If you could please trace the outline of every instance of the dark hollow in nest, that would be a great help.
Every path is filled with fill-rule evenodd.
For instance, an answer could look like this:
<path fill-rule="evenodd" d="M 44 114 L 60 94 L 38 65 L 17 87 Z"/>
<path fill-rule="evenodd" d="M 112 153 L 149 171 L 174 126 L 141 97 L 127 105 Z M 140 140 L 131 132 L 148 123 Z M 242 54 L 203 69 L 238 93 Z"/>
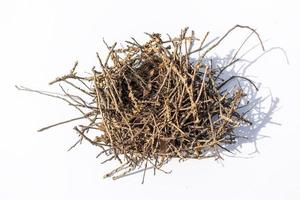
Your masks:
<path fill-rule="evenodd" d="M 160 168 L 170 159 L 176 157 L 182 159 L 193 158 L 220 157 L 219 150 L 223 149 L 228 150 L 224 146 L 235 142 L 237 137 L 233 132 L 236 128 L 246 124 L 252 125 L 239 110 L 240 102 L 247 95 L 239 84 L 227 85 L 235 79 L 244 79 L 254 85 L 251 80 L 241 76 L 231 76 L 224 80 L 222 75 L 226 72 L 226 68 L 239 60 L 235 57 L 225 66 L 221 68 L 215 67 L 209 62 L 205 62 L 207 53 L 217 47 L 228 34 L 237 28 L 245 28 L 256 34 L 262 45 L 259 35 L 250 27 L 237 25 L 231 29 L 221 38 L 213 43 L 205 45 L 208 32 L 203 39 L 196 38 L 193 31 L 189 35 L 186 29 L 182 30 L 180 35 L 174 39 L 169 36 L 167 40 L 163 40 L 160 34 L 147 34 L 150 39 L 145 44 L 141 44 L 132 37 L 132 41 L 126 41 L 127 45 L 125 48 L 117 48 L 116 44 L 109 46 L 105 43 L 109 51 L 108 55 L 103 61 L 97 53 L 101 69 L 97 67 L 92 70 L 93 75 L 84 77 L 78 76 L 75 70 L 77 62 L 69 74 L 58 78 L 51 83 L 65 83 L 80 91 L 82 95 L 76 95 L 70 94 L 62 87 L 65 94 L 60 97 L 81 112 L 83 116 L 65 122 L 81 119 L 88 119 L 89 123 L 85 125 L 79 125 L 74 128 L 80 135 L 80 140 L 73 147 L 84 139 L 104 150 L 98 155 L 105 154 L 110 157 L 103 162 L 118 159 L 122 165 L 104 176 L 116 179 L 145 165 L 144 176 L 148 164 L 152 165 L 154 169 L 164 171 Z M 86 135 L 90 129 L 100 130 L 95 138 L 91 139 Z M 40 130 L 44 130 L 59 124 L 55 124 Z"/>

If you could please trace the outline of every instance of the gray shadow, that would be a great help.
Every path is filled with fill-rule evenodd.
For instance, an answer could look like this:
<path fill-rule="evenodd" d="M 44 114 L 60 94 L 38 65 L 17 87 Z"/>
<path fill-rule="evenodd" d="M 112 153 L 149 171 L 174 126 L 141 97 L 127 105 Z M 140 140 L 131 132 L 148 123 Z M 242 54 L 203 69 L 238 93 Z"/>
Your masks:
<path fill-rule="evenodd" d="M 252 123 L 250 124 L 246 123 L 239 127 L 233 130 L 233 135 L 235 135 L 235 143 L 229 144 L 223 144 L 221 148 L 219 149 L 222 154 L 227 156 L 238 157 L 236 153 L 240 153 L 239 149 L 243 148 L 243 144 L 250 143 L 254 145 L 254 151 L 248 154 L 252 155 L 259 152 L 257 145 L 257 141 L 264 138 L 270 138 L 271 136 L 267 135 L 263 135 L 262 129 L 272 124 L 273 125 L 281 126 L 281 123 L 275 122 L 272 121 L 272 116 L 278 109 L 278 105 L 281 100 L 277 97 L 273 97 L 271 90 L 269 88 L 267 95 L 259 93 L 261 89 L 267 89 L 262 87 L 262 83 L 253 83 L 256 85 L 257 89 L 249 81 L 241 79 L 234 79 L 221 89 L 225 90 L 238 86 L 243 89 L 247 96 L 242 101 L 238 112 Z M 240 76 L 247 77 L 247 69 L 265 55 L 275 50 L 279 50 L 283 53 L 288 65 L 289 63 L 286 52 L 281 47 L 274 47 L 265 51 L 252 60 L 251 61 L 243 59 L 243 57 L 255 48 L 250 48 L 246 53 L 239 57 L 239 61 L 229 67 L 228 66 L 234 56 L 234 49 L 227 56 L 222 58 L 215 56 L 206 58 L 205 62 L 211 64 L 216 72 L 226 68 L 216 81 L 220 83 L 219 84 L 233 76 Z M 247 158 L 246 156 L 241 158 Z"/>

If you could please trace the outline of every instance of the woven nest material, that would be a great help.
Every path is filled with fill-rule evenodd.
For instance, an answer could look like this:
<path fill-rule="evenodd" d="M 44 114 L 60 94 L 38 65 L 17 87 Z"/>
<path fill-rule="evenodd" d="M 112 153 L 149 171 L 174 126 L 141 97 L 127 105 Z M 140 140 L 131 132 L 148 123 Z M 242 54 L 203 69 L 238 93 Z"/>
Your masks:
<path fill-rule="evenodd" d="M 235 129 L 241 126 L 252 125 L 239 110 L 242 101 L 247 95 L 242 87 L 236 82 L 232 83 L 234 79 L 243 79 L 254 85 L 252 81 L 244 77 L 236 75 L 223 78 L 226 68 L 239 60 L 234 58 L 226 65 L 222 67 L 214 66 L 211 62 L 207 62 L 206 55 L 216 47 L 232 31 L 237 28 L 245 28 L 256 34 L 260 40 L 258 34 L 250 27 L 237 25 L 231 29 L 221 38 L 214 43 L 206 44 L 207 35 L 202 39 L 196 38 L 193 31 L 188 35 L 187 29 L 182 30 L 180 35 L 175 38 L 169 37 L 164 41 L 160 34 L 148 34 L 149 40 L 142 45 L 134 39 L 127 41 L 126 48 L 117 48 L 117 45 L 107 46 L 109 51 L 108 56 L 101 60 L 99 55 L 100 68 L 96 67 L 92 71 L 93 75 L 85 77 L 78 76 L 75 70 L 77 63 L 69 74 L 58 78 L 51 83 L 65 83 L 79 90 L 82 95 L 72 95 L 62 88 L 65 93 L 64 99 L 81 112 L 84 116 L 66 122 L 84 118 L 90 121 L 85 125 L 79 125 L 74 128 L 80 135 L 79 143 L 84 139 L 94 145 L 99 146 L 102 150 L 101 154 L 109 157 L 104 162 L 115 159 L 120 161 L 120 166 L 104 176 L 116 179 L 142 166 L 152 165 L 154 169 L 164 171 L 160 168 L 171 158 L 187 159 L 192 158 L 220 157 L 219 150 L 229 150 L 224 147 L 236 141 Z M 98 135 L 94 138 L 88 137 L 88 131 L 92 129 L 96 130 Z"/>

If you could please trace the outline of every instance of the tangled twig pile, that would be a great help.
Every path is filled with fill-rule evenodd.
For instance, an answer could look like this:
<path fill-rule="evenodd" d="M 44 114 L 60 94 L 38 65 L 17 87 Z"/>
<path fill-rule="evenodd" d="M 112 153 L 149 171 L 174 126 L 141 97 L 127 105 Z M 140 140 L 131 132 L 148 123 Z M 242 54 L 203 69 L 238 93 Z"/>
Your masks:
<path fill-rule="evenodd" d="M 212 66 L 210 62 L 205 62 L 206 55 L 218 45 L 232 31 L 237 28 L 245 28 L 256 34 L 261 43 L 258 33 L 250 27 L 237 25 L 231 29 L 221 38 L 214 43 L 205 45 L 208 32 L 202 40 L 196 38 L 193 31 L 189 36 L 186 29 L 182 30 L 180 37 L 163 40 L 160 34 L 146 34 L 151 38 L 144 44 L 140 44 L 134 39 L 127 41 L 127 48 L 116 48 L 116 44 L 108 46 L 109 52 L 107 58 L 103 61 L 97 53 L 101 69 L 93 68 L 93 75 L 86 77 L 78 76 L 75 70 L 77 62 L 69 74 L 58 78 L 50 84 L 64 82 L 81 92 L 82 96 L 71 95 L 62 87 L 65 94 L 61 98 L 80 111 L 84 116 L 66 121 L 67 122 L 84 118 L 89 120 L 89 124 L 76 126 L 74 129 L 79 133 L 80 139 L 76 144 L 85 139 L 94 145 L 99 146 L 103 151 L 98 155 L 105 154 L 110 157 L 104 162 L 114 159 L 118 159 L 122 165 L 104 176 L 116 179 L 142 166 L 152 165 L 155 170 L 160 170 L 164 163 L 175 156 L 182 159 L 193 158 L 220 157 L 219 149 L 227 150 L 223 145 L 234 143 L 237 136 L 233 133 L 234 129 L 244 124 L 251 124 L 239 110 L 240 102 L 246 95 L 243 90 L 238 84 L 229 87 L 226 85 L 234 79 L 244 79 L 254 85 L 251 80 L 241 76 L 232 76 L 224 80 L 222 75 L 227 67 L 239 60 L 235 57 L 225 66 L 221 68 Z M 86 135 L 90 129 L 99 130 L 99 135 L 92 139 Z M 91 101 L 84 100 L 83 95 L 89 97 Z M 191 59 L 196 53 L 200 55 L 195 59 Z M 194 48 L 196 42 L 200 45 Z"/>

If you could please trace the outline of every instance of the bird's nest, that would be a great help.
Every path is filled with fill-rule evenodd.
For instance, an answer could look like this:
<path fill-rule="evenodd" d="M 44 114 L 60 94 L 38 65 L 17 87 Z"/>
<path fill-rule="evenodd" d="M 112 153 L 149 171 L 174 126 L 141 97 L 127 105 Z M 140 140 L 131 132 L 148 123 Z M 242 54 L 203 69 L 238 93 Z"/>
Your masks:
<path fill-rule="evenodd" d="M 70 94 L 62 87 L 64 95 L 60 97 L 82 113 L 82 116 L 65 122 L 81 119 L 88 119 L 89 123 L 84 125 L 79 125 L 74 128 L 80 136 L 80 140 L 76 144 L 86 140 L 102 149 L 101 155 L 108 156 L 105 162 L 114 159 L 119 160 L 120 166 L 104 176 L 118 178 L 143 166 L 146 168 L 152 165 L 154 169 L 163 171 L 162 166 L 171 158 L 189 159 L 194 158 L 220 157 L 219 150 L 226 150 L 227 145 L 236 142 L 235 128 L 245 125 L 251 125 L 240 110 L 242 100 L 247 96 L 243 87 L 233 80 L 238 79 L 245 80 L 255 86 L 251 80 L 238 75 L 230 76 L 224 79 L 225 69 L 238 61 L 235 57 L 224 66 L 218 67 L 207 61 L 206 56 L 226 38 L 230 32 L 237 28 L 247 28 L 260 39 L 256 31 L 249 27 L 237 25 L 231 29 L 222 37 L 214 42 L 206 44 L 207 35 L 201 39 L 196 38 L 193 31 L 189 34 L 185 28 L 178 37 L 163 39 L 159 33 L 147 34 L 149 39 L 144 45 L 133 39 L 126 42 L 126 47 L 120 48 L 115 44 L 111 46 L 107 45 L 109 52 L 106 58 L 100 59 L 98 53 L 99 66 L 92 69 L 92 75 L 86 76 L 81 76 L 76 73 L 77 62 L 69 74 L 60 77 L 50 83 L 67 84 L 79 91 L 81 95 Z M 96 130 L 98 135 L 93 139 L 87 134 L 91 129 Z M 47 129 L 55 124 L 40 130 Z"/>

